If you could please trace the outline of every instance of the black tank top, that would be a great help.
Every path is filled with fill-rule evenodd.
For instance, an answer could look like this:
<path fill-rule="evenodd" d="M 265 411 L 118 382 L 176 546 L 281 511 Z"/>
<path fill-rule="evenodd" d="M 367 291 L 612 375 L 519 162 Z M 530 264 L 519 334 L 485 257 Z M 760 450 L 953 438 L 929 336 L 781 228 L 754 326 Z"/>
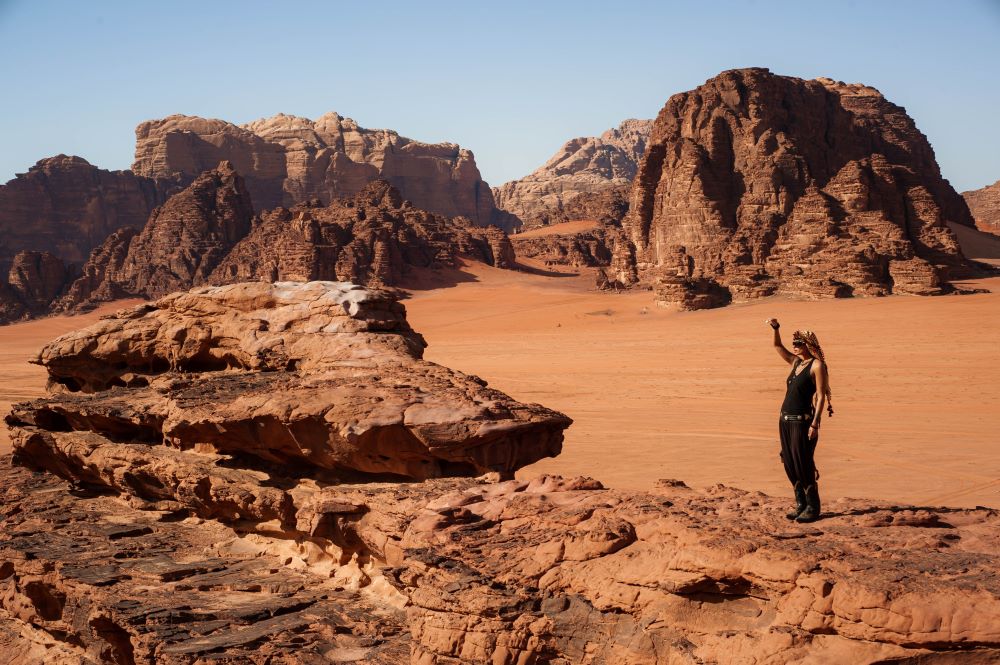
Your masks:
<path fill-rule="evenodd" d="M 787 389 L 785 398 L 781 408 L 782 413 L 795 414 L 811 414 L 813 410 L 813 400 L 816 390 L 816 384 L 811 372 L 811 365 L 814 359 L 809 359 L 809 366 L 802 369 L 800 373 L 796 376 L 796 370 L 800 365 L 800 361 L 796 361 L 787 380 Z"/>

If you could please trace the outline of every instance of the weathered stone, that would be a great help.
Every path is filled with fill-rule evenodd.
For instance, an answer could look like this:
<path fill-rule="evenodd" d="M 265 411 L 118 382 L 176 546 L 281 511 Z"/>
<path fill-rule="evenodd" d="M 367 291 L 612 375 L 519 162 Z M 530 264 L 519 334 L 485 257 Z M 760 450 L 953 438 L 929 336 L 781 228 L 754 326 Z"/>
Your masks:
<path fill-rule="evenodd" d="M 93 166 L 80 157 L 58 155 L 38 162 L 26 172 L 0 186 L 0 275 L 8 274 L 14 255 L 23 250 L 49 252 L 68 264 L 82 265 L 91 249 L 98 245 L 113 231 L 124 226 L 141 230 L 154 206 L 162 203 L 172 183 L 157 183 L 153 179 L 135 175 L 128 171 L 107 171 Z"/>
<path fill-rule="evenodd" d="M 983 231 L 994 233 L 1000 233 L 1000 181 L 980 189 L 963 192 L 962 195 L 968 206 L 978 228 Z"/>
<path fill-rule="evenodd" d="M 598 137 L 585 137 L 570 140 L 544 165 L 526 177 L 509 182 L 493 190 L 498 206 L 519 217 L 528 227 L 576 220 L 590 220 L 619 223 L 627 207 L 627 199 L 624 195 L 635 176 L 653 121 L 629 119 Z"/>
<path fill-rule="evenodd" d="M 607 489 L 594 479 L 542 476 L 529 481 L 467 476 L 490 469 L 505 475 L 544 454 L 556 454 L 569 419 L 538 405 L 518 403 L 475 378 L 420 360 L 424 340 L 407 325 L 403 308 L 389 293 L 332 283 L 252 283 L 194 289 L 127 311 L 49 344 L 38 357 L 52 377 L 50 397 L 18 405 L 8 417 L 19 469 L 0 457 L 0 660 L 15 665 L 44 662 L 190 665 L 350 662 L 375 664 L 590 663 L 597 665 L 659 663 L 991 663 L 1000 659 L 1000 515 L 996 510 L 894 506 L 847 498 L 830 504 L 821 520 L 807 526 L 786 521 L 787 500 L 720 486 L 698 491 L 667 479 L 648 492 Z M 698 284 L 683 253 L 673 257 L 677 278 Z"/>
<path fill-rule="evenodd" d="M 293 206 L 317 197 L 326 202 L 356 194 L 374 179 L 387 180 L 419 208 L 448 217 L 463 216 L 480 226 L 493 224 L 510 231 L 518 220 L 496 208 L 490 188 L 482 180 L 472 152 L 452 143 L 426 144 L 403 137 L 391 130 L 369 130 L 333 112 L 314 120 L 281 114 L 239 126 L 223 121 L 180 115 L 144 122 L 137 127 L 134 173 L 154 179 L 177 179 L 186 183 L 226 159 L 246 178 L 247 187 L 258 210 Z"/>
<path fill-rule="evenodd" d="M 18 252 L 12 261 L 6 284 L 0 281 L 0 324 L 47 312 L 51 301 L 65 289 L 71 273 L 59 258 L 48 252 L 25 251 Z"/>
<path fill-rule="evenodd" d="M 415 478 L 497 471 L 508 473 L 543 457 L 558 454 L 569 418 L 539 406 L 518 403 L 479 380 L 420 359 L 425 342 L 406 324 L 404 308 L 391 295 L 341 283 L 317 282 L 302 284 L 283 282 L 204 287 L 126 311 L 82 331 L 66 335 L 42 349 L 37 361 L 48 369 L 51 381 L 75 392 L 17 407 L 11 420 L 28 428 L 14 435 L 19 455 L 45 469 L 44 452 L 34 456 L 29 451 L 33 427 L 95 432 L 109 438 L 162 443 L 181 449 L 210 450 L 270 463 L 304 464 L 342 474 L 387 474 Z"/>
<path fill-rule="evenodd" d="M 870 87 L 821 79 L 809 81 L 773 75 L 764 68 L 726 71 L 695 90 L 673 96 L 659 114 L 632 191 L 632 201 L 624 225 L 635 248 L 638 277 L 652 285 L 661 276 L 670 284 L 676 283 L 678 254 L 689 263 L 680 274 L 719 294 L 715 304 L 783 292 L 809 297 L 903 293 L 941 293 L 947 289 L 946 280 L 972 272 L 947 224 L 973 224 L 965 203 L 941 176 L 930 145 L 904 111 Z M 671 287 L 658 296 L 666 301 L 690 290 Z"/>
<path fill-rule="evenodd" d="M 281 208 L 266 214 L 245 239 L 239 242 L 208 278 L 210 283 L 221 284 L 250 280 L 281 281 L 337 280 L 376 286 L 392 286 L 402 283 L 413 268 L 455 267 L 460 254 L 502 268 L 515 268 L 515 262 L 509 240 L 504 232 L 495 227 L 479 228 L 462 218 L 450 219 L 415 208 L 402 198 L 399 192 L 384 180 L 367 184 L 355 197 L 336 200 L 327 206 L 305 205 L 288 210 Z"/>
<path fill-rule="evenodd" d="M 336 200 L 326 207 L 313 200 L 290 210 L 279 208 L 252 219 L 250 200 L 242 177 L 224 162 L 216 170 L 208 171 L 154 212 L 147 227 L 136 236 L 126 228 L 112 235 L 92 253 L 83 274 L 53 306 L 54 311 L 76 311 L 90 309 L 97 303 L 129 296 L 153 298 L 207 283 L 219 285 L 245 281 L 299 281 L 334 280 L 388 287 L 403 282 L 414 268 L 456 267 L 460 255 L 504 268 L 517 267 L 508 235 L 496 227 L 479 228 L 463 218 L 450 219 L 415 208 L 384 180 L 370 182 L 354 197 Z"/>
<path fill-rule="evenodd" d="M 134 511 L 112 497 L 71 494 L 57 481 L 0 463 L 4 511 L 0 516 L 0 610 L 6 614 L 0 647 L 38 644 L 47 638 L 54 654 L 64 650 L 84 662 L 155 662 L 191 664 L 210 657 L 230 662 L 316 663 L 323 654 L 365 663 L 630 663 L 697 662 L 926 662 L 986 664 L 1000 657 L 1000 586 L 996 572 L 1000 515 L 988 509 L 922 509 L 843 500 L 816 525 L 788 525 L 781 500 L 720 486 L 698 492 L 673 481 L 648 492 L 610 491 L 591 479 L 551 477 L 489 485 L 473 478 L 323 487 L 299 482 L 298 531 L 241 535 L 215 520 L 181 520 L 162 510 Z M 108 539 L 108 532 L 132 534 Z"/>

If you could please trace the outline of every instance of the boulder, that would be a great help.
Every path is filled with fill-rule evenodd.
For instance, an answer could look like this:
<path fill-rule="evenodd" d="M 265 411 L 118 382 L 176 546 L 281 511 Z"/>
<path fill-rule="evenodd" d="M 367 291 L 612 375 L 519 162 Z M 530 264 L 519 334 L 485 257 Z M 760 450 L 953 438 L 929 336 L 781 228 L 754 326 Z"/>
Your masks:
<path fill-rule="evenodd" d="M 183 450 L 209 450 L 262 463 L 305 465 L 348 476 L 363 474 L 419 478 L 497 471 L 506 474 L 544 457 L 558 454 L 568 418 L 537 405 L 523 405 L 486 386 L 482 380 L 421 360 L 425 341 L 406 324 L 405 311 L 392 295 L 344 283 L 323 282 L 297 283 L 241 283 L 178 293 L 112 316 L 89 328 L 59 338 L 42 349 L 36 361 L 47 368 L 53 386 L 62 386 L 66 392 L 16 408 L 11 420 L 22 425 L 17 454 L 46 469 L 48 453 L 30 454 L 27 442 L 35 428 L 91 432 L 112 441 L 129 440 L 159 443 Z"/>

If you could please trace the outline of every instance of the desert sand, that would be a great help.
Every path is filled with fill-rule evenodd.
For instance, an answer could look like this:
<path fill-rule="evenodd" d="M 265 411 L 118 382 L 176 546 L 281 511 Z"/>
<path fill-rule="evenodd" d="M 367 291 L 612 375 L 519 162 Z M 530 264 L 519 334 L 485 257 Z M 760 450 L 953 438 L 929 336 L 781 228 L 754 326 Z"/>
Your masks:
<path fill-rule="evenodd" d="M 469 262 L 458 271 L 422 279 L 421 287 L 437 281 L 447 287 L 414 291 L 406 303 L 411 325 L 428 339 L 427 359 L 488 379 L 491 385 L 522 401 L 536 401 L 570 415 L 575 421 L 568 431 L 563 453 L 520 471 L 521 478 L 546 473 L 591 475 L 612 487 L 641 490 L 661 478 L 677 478 L 697 487 L 719 483 L 781 495 L 791 494 L 778 457 L 777 416 L 788 368 L 773 350 L 765 318 L 778 317 L 786 343 L 795 327 L 815 329 L 829 360 L 835 416 L 824 418 L 817 455 L 823 498 L 866 497 L 913 505 L 1000 506 L 1000 456 L 995 453 L 1000 419 L 1000 386 L 992 368 L 1000 363 L 1000 277 L 960 283 L 962 287 L 990 289 L 987 294 L 807 301 L 775 297 L 714 310 L 680 312 L 656 307 L 648 291 L 611 294 L 594 291 L 591 271 L 568 271 L 557 277 L 496 269 Z M 25 361 L 46 341 L 63 332 L 85 326 L 115 306 L 79 317 L 58 317 L 0 328 L 0 407 L 44 393 L 44 371 Z M 970 258 L 1000 261 L 1000 239 L 971 231 L 960 237 Z M 10 448 L 5 432 L 1 432 L 0 449 Z"/>
<path fill-rule="evenodd" d="M 552 235 L 567 235 L 589 231 L 597 226 L 597 222 L 588 220 L 575 220 L 566 222 L 538 227 L 519 233 L 513 237 L 520 238 L 531 238 Z"/>
<path fill-rule="evenodd" d="M 141 301 L 119 301 L 106 305 L 86 314 L 74 316 L 58 316 L 7 326 L 0 326 L 0 414 L 5 415 L 9 413 L 11 404 L 41 396 L 45 394 L 46 372 L 41 366 L 28 363 L 45 343 L 63 334 L 89 325 L 108 313 L 136 304 Z M 10 451 L 9 433 L 5 425 L 0 425 L 0 455 Z"/>

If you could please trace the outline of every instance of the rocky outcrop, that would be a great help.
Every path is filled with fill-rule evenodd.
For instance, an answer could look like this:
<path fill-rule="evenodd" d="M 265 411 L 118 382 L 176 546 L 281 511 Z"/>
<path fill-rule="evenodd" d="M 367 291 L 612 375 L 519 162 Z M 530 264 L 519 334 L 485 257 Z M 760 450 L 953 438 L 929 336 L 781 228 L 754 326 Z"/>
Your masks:
<path fill-rule="evenodd" d="M 577 220 L 587 220 L 620 222 L 627 208 L 627 192 L 644 152 L 653 121 L 629 119 L 598 137 L 585 137 L 570 140 L 544 165 L 525 178 L 509 182 L 493 190 L 498 206 L 520 218 L 527 227 Z"/>
<path fill-rule="evenodd" d="M 126 171 L 107 171 L 93 166 L 80 157 L 58 155 L 38 162 L 25 173 L 0 186 L 0 274 L 7 274 L 15 255 L 22 250 L 49 252 L 68 264 L 82 265 L 91 250 L 98 245 L 112 232 L 121 227 L 142 228 L 153 208 L 163 202 L 170 185 Z"/>
<path fill-rule="evenodd" d="M 565 265 L 575 267 L 590 267 L 607 266 L 611 264 L 615 246 L 622 241 L 627 241 L 620 228 L 613 225 L 594 223 L 583 229 L 577 229 L 577 224 L 562 224 L 536 229 L 510 237 L 517 257 L 536 259 L 548 265 Z"/>
<path fill-rule="evenodd" d="M 413 207 L 395 188 L 383 181 L 370 182 L 356 195 L 324 206 L 315 200 L 289 210 L 281 207 L 254 218 L 244 179 L 226 162 L 205 173 L 153 213 L 148 224 L 138 235 L 131 229 L 120 230 L 95 249 L 79 277 L 53 306 L 53 311 L 77 311 L 91 308 L 98 303 L 125 297 L 153 298 L 205 284 L 221 285 L 244 281 L 298 281 L 331 280 L 378 286 L 399 285 L 416 268 L 456 267 L 460 255 L 502 268 L 517 267 L 509 237 L 497 227 L 477 227 L 464 218 L 448 219 Z"/>
<path fill-rule="evenodd" d="M 127 293 L 153 298 L 202 284 L 233 247 L 250 231 L 253 212 L 253 205 L 242 178 L 228 162 L 222 162 L 213 169 L 199 175 L 190 186 L 172 197 L 162 206 L 153 212 L 145 228 L 130 242 L 128 253 L 120 271 L 112 275 L 112 281 L 119 283 Z"/>
<path fill-rule="evenodd" d="M 247 663 L 630 663 L 839 662 L 988 663 L 1000 658 L 1000 516 L 995 510 L 912 508 L 842 499 L 817 524 L 799 525 L 783 519 L 787 501 L 720 486 L 698 492 L 677 481 L 662 481 L 646 492 L 611 491 L 590 478 L 496 481 L 539 455 L 554 454 L 569 419 L 542 406 L 515 402 L 478 379 L 420 360 L 424 340 L 406 324 L 403 307 L 386 293 L 331 283 L 252 284 L 197 289 L 125 312 L 49 344 L 40 355 L 55 388 L 48 398 L 18 405 L 9 417 L 19 466 L 0 461 L 0 650 L 12 664 L 46 662 L 196 664 L 210 660 Z M 462 477 L 487 470 L 501 472 L 480 478 Z"/>
<path fill-rule="evenodd" d="M 426 144 L 403 137 L 390 130 L 369 130 L 333 112 L 314 120 L 281 114 L 238 126 L 225 121 L 178 115 L 139 124 L 133 172 L 150 178 L 189 181 L 226 159 L 246 178 L 246 185 L 258 210 L 293 206 L 318 197 L 326 204 L 335 199 L 356 194 L 375 179 L 387 180 L 418 207 L 443 216 L 464 216 L 480 227 L 492 224 L 511 231 L 518 221 L 496 208 L 490 187 L 482 180 L 472 152 L 452 143 Z"/>
<path fill-rule="evenodd" d="M 140 233 L 136 229 L 125 227 L 109 235 L 101 245 L 94 249 L 82 269 L 82 274 L 70 284 L 65 294 L 52 303 L 50 310 L 54 312 L 68 312 L 87 308 L 99 302 L 108 302 L 132 295 L 119 280 L 126 263 L 131 242 Z"/>
<path fill-rule="evenodd" d="M 165 204 L 154 210 L 147 225 L 137 234 L 130 229 L 123 229 L 109 236 L 91 255 L 83 269 L 83 275 L 70 286 L 66 295 L 52 306 L 57 311 L 87 309 L 99 302 L 125 297 L 154 298 L 202 284 L 227 254 L 250 230 L 253 217 L 252 204 L 242 178 L 228 162 L 222 162 L 215 168 L 202 174 L 185 189 L 170 197 Z"/>
<path fill-rule="evenodd" d="M 70 430 L 90 432 L 116 440 L 156 441 L 181 449 L 199 448 L 270 463 L 305 464 L 335 473 L 388 474 L 419 479 L 463 472 L 510 471 L 558 452 L 568 419 L 547 409 L 517 403 L 478 380 L 420 360 L 425 342 L 406 324 L 404 308 L 388 294 L 336 282 L 279 282 L 207 287 L 166 297 L 57 340 L 41 350 L 38 361 L 48 369 L 50 381 L 74 391 L 15 412 L 16 421 L 41 426 L 51 418 L 72 424 Z"/>
<path fill-rule="evenodd" d="M 496 227 L 480 228 L 461 218 L 450 219 L 421 210 L 402 199 L 400 192 L 383 180 L 367 184 L 355 197 L 333 201 L 329 206 L 304 205 L 289 210 L 282 208 L 269 212 L 215 269 L 209 279 L 209 283 L 220 284 L 252 280 L 275 281 L 337 280 L 377 286 L 399 285 L 413 268 L 454 267 L 460 254 L 500 268 L 514 268 L 515 262 L 510 242 L 505 233 Z"/>
<path fill-rule="evenodd" d="M 64 290 L 70 278 L 71 273 L 59 258 L 47 252 L 21 251 L 13 259 L 7 278 L 7 283 L 0 282 L 0 323 L 5 323 L 46 312 L 50 303 Z"/>
<path fill-rule="evenodd" d="M 962 195 L 967 204 L 979 230 L 994 233 L 1000 233 L 1000 181 L 977 190 L 965 191 Z"/>
<path fill-rule="evenodd" d="M 660 299 L 688 306 L 714 305 L 781 292 L 807 297 L 941 293 L 947 289 L 946 280 L 970 270 L 947 223 L 973 224 L 964 201 L 941 176 L 930 145 L 906 113 L 871 87 L 819 79 L 810 81 L 775 75 L 763 68 L 726 71 L 695 90 L 671 97 L 657 118 L 636 180 L 624 225 L 636 249 L 636 269 L 647 283 L 667 283 Z"/>

